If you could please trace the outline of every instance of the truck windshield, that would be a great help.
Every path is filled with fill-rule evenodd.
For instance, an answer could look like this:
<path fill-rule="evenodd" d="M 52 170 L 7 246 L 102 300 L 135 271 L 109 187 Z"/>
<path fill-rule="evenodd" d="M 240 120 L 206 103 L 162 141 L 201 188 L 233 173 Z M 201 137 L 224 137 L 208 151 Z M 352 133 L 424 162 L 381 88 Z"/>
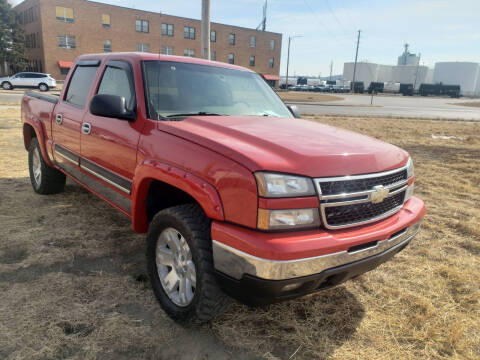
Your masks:
<path fill-rule="evenodd" d="M 292 117 L 291 113 L 270 87 L 258 74 L 246 71 L 196 64 L 154 60 L 152 61 L 144 61 L 143 71 L 146 84 L 146 99 L 150 118 L 155 119 L 182 117 L 190 115 L 208 115 L 259 116 Z"/>

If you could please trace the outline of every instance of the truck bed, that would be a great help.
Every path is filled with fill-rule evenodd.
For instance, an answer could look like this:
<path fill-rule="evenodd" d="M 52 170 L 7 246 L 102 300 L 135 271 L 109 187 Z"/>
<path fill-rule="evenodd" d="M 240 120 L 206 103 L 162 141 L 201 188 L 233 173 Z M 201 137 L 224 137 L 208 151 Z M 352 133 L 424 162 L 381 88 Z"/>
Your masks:
<path fill-rule="evenodd" d="M 46 94 L 34 91 L 28 91 L 24 93 L 26 94 L 24 95 L 32 97 L 42 100 L 47 101 L 51 103 L 55 104 L 58 102 L 59 98 L 59 96 L 57 95 Z"/>

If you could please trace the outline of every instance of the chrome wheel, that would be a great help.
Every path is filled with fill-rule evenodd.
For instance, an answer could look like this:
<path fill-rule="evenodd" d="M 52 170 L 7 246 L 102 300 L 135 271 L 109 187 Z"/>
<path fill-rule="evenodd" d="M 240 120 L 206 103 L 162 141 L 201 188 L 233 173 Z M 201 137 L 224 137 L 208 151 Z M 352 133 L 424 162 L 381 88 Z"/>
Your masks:
<path fill-rule="evenodd" d="M 194 297 L 196 285 L 196 270 L 195 265 L 192 259 L 192 254 L 189 246 L 182 234 L 173 228 L 167 228 L 161 232 L 156 245 L 156 263 L 158 275 L 163 289 L 172 302 L 176 305 L 182 307 L 188 306 L 192 301 Z"/>
<path fill-rule="evenodd" d="M 40 186 L 41 182 L 41 165 L 40 154 L 39 152 L 38 147 L 34 149 L 32 156 L 32 170 L 35 182 L 38 188 Z"/>
<path fill-rule="evenodd" d="M 40 90 L 43 91 L 47 91 L 48 89 L 47 85 L 43 84 L 42 83 L 39 87 Z"/>
<path fill-rule="evenodd" d="M 6 83 L 3 83 L 3 89 L 8 90 L 10 90 L 11 86 L 8 82 L 4 82 Z"/>

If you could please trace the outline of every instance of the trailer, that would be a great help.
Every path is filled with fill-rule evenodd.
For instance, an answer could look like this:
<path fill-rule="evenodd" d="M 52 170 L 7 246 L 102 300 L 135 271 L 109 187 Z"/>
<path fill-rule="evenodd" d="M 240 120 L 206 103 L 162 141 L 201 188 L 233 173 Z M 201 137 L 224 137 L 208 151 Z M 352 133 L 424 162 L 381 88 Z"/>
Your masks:
<path fill-rule="evenodd" d="M 419 94 L 422 96 L 436 95 L 437 96 L 448 96 L 454 98 L 460 97 L 460 85 L 446 85 L 441 83 L 437 84 L 427 84 L 421 83 L 419 90 Z"/>
<path fill-rule="evenodd" d="M 384 83 L 382 82 L 371 82 L 367 90 L 368 93 L 371 94 L 383 93 L 384 89 Z"/>

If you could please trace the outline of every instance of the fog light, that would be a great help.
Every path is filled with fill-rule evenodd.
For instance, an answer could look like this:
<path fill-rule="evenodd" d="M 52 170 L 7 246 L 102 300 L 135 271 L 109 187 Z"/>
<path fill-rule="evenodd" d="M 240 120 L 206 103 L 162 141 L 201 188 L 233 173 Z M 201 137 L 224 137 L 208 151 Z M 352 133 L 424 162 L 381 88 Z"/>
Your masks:
<path fill-rule="evenodd" d="M 299 228 L 311 228 L 320 226 L 320 222 L 318 210 L 317 208 L 309 208 L 305 209 L 272 210 L 262 209 L 258 209 L 258 220 L 257 225 L 259 229 L 268 230 Z"/>
<path fill-rule="evenodd" d="M 303 284 L 301 283 L 292 283 L 284 286 L 281 291 L 284 292 L 286 292 L 294 290 L 298 288 Z"/>

